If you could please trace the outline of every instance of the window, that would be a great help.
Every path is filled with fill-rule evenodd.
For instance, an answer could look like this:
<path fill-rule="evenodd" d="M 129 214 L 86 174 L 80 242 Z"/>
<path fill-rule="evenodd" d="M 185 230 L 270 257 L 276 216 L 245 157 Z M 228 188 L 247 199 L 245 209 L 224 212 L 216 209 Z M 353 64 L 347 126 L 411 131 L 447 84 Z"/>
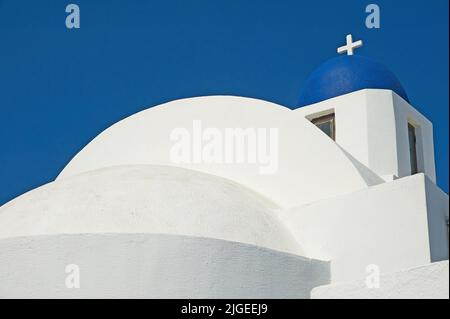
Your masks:
<path fill-rule="evenodd" d="M 418 173 L 417 149 L 417 145 L 416 130 L 415 125 L 414 127 L 411 123 L 408 123 L 408 128 L 409 148 L 410 157 L 411 171 L 411 175 Z"/>
<path fill-rule="evenodd" d="M 445 239 L 445 246 L 447 247 L 447 251 L 449 247 L 450 231 L 450 222 L 448 218 L 447 219 L 446 217 L 445 222 L 444 228 L 445 227 L 447 231 L 446 233 L 447 235 Z"/>
<path fill-rule="evenodd" d="M 335 123 L 335 114 L 333 113 L 331 114 L 327 114 L 327 115 L 312 119 L 311 122 L 315 125 L 331 138 L 335 141 L 335 130 L 336 132 Z"/>

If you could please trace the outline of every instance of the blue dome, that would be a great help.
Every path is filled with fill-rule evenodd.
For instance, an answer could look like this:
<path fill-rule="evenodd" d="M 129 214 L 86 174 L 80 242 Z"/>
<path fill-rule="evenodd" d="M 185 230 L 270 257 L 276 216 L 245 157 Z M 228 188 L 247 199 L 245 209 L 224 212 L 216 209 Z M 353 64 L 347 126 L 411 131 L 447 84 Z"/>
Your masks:
<path fill-rule="evenodd" d="M 300 93 L 298 107 L 304 106 L 363 89 L 385 89 L 392 90 L 404 99 L 409 102 L 406 92 L 394 74 L 383 65 L 371 59 L 356 55 L 349 56 L 345 55 L 331 59 L 323 64 L 310 75 Z"/>

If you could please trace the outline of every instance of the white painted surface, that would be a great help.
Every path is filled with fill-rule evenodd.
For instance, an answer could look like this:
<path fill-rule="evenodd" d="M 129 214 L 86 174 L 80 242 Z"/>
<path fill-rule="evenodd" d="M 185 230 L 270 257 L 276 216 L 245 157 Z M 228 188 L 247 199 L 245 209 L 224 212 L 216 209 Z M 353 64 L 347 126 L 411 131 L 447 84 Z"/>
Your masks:
<path fill-rule="evenodd" d="M 366 265 L 377 264 L 383 272 L 390 272 L 428 263 L 432 261 L 431 250 L 442 259 L 448 259 L 448 240 L 443 231 L 446 226 L 445 217 L 448 213 L 448 196 L 442 194 L 434 195 L 436 188 L 427 187 L 424 174 L 417 174 L 350 194 L 321 201 L 288 210 L 280 211 L 280 216 L 300 243 L 306 255 L 312 258 L 331 261 L 331 270 L 332 282 L 336 282 L 366 277 Z M 434 200 L 434 207 L 440 207 L 440 210 L 432 210 L 426 200 Z M 435 239 L 430 241 L 431 236 Z"/>
<path fill-rule="evenodd" d="M 340 54 L 345 53 L 348 55 L 352 55 L 354 54 L 354 50 L 358 48 L 363 46 L 363 42 L 364 41 L 360 40 L 353 42 L 352 35 L 350 34 L 349 33 L 346 37 L 346 45 L 343 46 L 338 48 L 336 52 Z"/>
<path fill-rule="evenodd" d="M 420 127 L 418 148 L 419 170 L 427 175 L 432 181 L 436 182 L 434 157 L 432 125 L 428 120 L 394 92 L 389 90 L 371 89 L 365 89 L 294 110 L 306 118 L 311 118 L 334 109 L 336 120 L 336 143 L 349 153 L 357 160 L 379 176 L 389 180 L 398 177 L 409 176 L 411 171 L 410 164 L 408 132 L 408 120 Z"/>
<path fill-rule="evenodd" d="M 239 185 L 221 178 L 194 171 L 173 167 L 150 166 L 108 168 L 53 182 L 36 189 L 19 197 L 0 208 L 0 238 L 27 236 L 62 234 L 128 233 L 160 233 L 214 238 L 250 244 L 295 253 L 301 253 L 301 249 L 291 234 L 271 210 L 272 204 L 266 199 Z"/>
<path fill-rule="evenodd" d="M 416 130 L 418 161 L 418 167 L 419 171 L 423 172 L 436 184 L 436 179 L 434 153 L 433 128 L 432 123 L 399 96 L 393 93 L 393 104 L 395 108 L 395 113 L 396 133 L 399 174 L 400 177 L 410 175 L 411 170 L 409 153 L 408 132 L 408 128 L 407 123 L 410 122 L 415 126 L 417 126 Z"/>
<path fill-rule="evenodd" d="M 389 274 L 382 274 L 380 277 L 380 283 L 379 288 L 368 288 L 365 281 L 354 281 L 317 287 L 312 290 L 311 295 L 312 299 L 449 299 L 449 261 L 445 261 L 426 265 Z"/>
<path fill-rule="evenodd" d="M 350 192 L 367 187 L 367 183 L 338 146 L 320 130 L 298 113 L 276 104 L 256 99 L 226 96 L 212 96 L 178 100 L 145 110 L 115 124 L 99 135 L 78 154 L 74 158 L 61 173 L 58 180 L 83 172 L 105 167 L 120 165 L 153 164 L 181 166 L 223 177 L 238 182 L 271 199 L 281 206 L 288 207 Z M 279 170 L 273 175 L 259 175 L 258 164 L 247 163 L 227 164 L 174 164 L 170 159 L 170 149 L 173 144 L 169 138 L 174 128 L 191 128 L 194 120 L 201 120 L 203 127 L 211 127 L 223 130 L 227 128 L 279 128 Z"/>
<path fill-rule="evenodd" d="M 436 186 L 433 182 L 428 179 L 425 182 L 428 224 L 429 240 L 431 260 L 432 262 L 445 260 L 449 260 L 449 230 L 448 226 L 449 216 L 449 196 Z"/>
<path fill-rule="evenodd" d="M 0 298 L 256 298 L 309 298 L 311 289 L 316 286 L 328 283 L 328 264 L 326 263 L 250 245 L 214 239 L 155 234 L 75 234 L 67 235 L 38 236 L 0 239 Z M 69 274 L 64 271 L 69 264 L 76 264 L 79 270 L 80 288 L 67 289 L 65 282 Z"/>
<path fill-rule="evenodd" d="M 363 90 L 292 111 L 273 103 L 247 98 L 218 96 L 186 99 L 172 102 L 140 112 L 110 127 L 91 142 L 68 164 L 56 181 L 31 191 L 0 207 L 0 297 L 50 297 L 265 298 L 307 298 L 311 288 L 320 284 L 365 278 L 367 265 L 376 264 L 385 273 L 448 258 L 448 197 L 435 184 L 432 127 L 427 120 L 393 92 L 385 90 Z M 260 175 L 259 164 L 174 164 L 170 159 L 170 134 L 174 128 L 191 128 L 194 120 L 201 120 L 204 127 L 225 128 L 279 128 L 279 169 L 274 175 Z M 419 167 L 426 173 L 410 176 L 407 126 L 408 120 L 420 127 Z M 86 290 L 68 291 L 61 287 L 64 266 L 78 262 L 84 267 Z M 310 122 L 311 117 L 335 111 L 337 127 L 335 143 Z M 396 295 L 396 283 L 382 295 Z"/>

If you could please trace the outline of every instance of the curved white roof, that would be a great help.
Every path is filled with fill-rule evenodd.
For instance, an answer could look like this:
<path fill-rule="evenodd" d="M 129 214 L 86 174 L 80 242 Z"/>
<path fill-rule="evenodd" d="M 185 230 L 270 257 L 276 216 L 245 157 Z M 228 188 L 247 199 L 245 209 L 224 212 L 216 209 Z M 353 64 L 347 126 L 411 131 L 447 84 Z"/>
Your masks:
<path fill-rule="evenodd" d="M 174 167 L 154 166 L 132 166 L 110 168 L 93 171 L 73 177 L 53 182 L 31 191 L 0 207 L 0 238 L 43 235 L 101 233 L 154 233 L 206 237 L 245 243 L 297 254 L 301 254 L 301 249 L 289 232 L 271 209 L 275 207 L 273 203 L 246 188 L 222 178 L 194 171 Z"/>
<path fill-rule="evenodd" d="M 98 136 L 74 157 L 58 177 L 59 180 L 84 172 L 106 167 L 121 165 L 152 164 L 184 167 L 223 177 L 232 180 L 268 197 L 282 207 L 290 207 L 352 192 L 369 186 L 364 175 L 338 145 L 306 119 L 303 115 L 277 104 L 255 99 L 229 96 L 210 96 L 178 100 L 145 110 L 116 123 Z M 276 163 L 278 169 L 272 174 L 260 174 L 261 163 L 237 163 L 233 164 L 211 163 L 174 163 L 169 156 L 174 143 L 169 137 L 175 128 L 184 128 L 189 131 L 193 131 L 193 120 L 201 121 L 201 127 L 218 129 L 222 132 L 229 128 L 261 128 L 265 129 L 276 128 L 279 133 Z"/>

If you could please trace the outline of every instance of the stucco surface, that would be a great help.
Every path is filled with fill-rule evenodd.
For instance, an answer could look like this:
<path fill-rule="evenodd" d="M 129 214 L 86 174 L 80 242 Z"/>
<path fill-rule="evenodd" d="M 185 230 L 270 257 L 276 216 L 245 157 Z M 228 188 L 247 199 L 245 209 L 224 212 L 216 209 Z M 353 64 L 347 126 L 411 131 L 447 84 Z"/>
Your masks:
<path fill-rule="evenodd" d="M 308 118 L 313 118 L 323 114 L 334 113 L 336 122 L 336 143 L 351 156 L 372 172 L 388 181 L 400 177 L 411 175 L 408 130 L 408 122 L 416 126 L 418 170 L 423 173 L 435 183 L 436 179 L 433 140 L 433 128 L 431 122 L 416 110 L 406 101 L 390 90 L 374 89 L 365 89 L 296 109 L 294 112 Z"/>
<path fill-rule="evenodd" d="M 446 215 L 448 219 L 448 197 L 432 184 L 424 174 L 416 174 L 350 194 L 286 210 L 279 211 L 280 216 L 287 226 L 302 245 L 305 255 L 312 258 L 331 261 L 332 283 L 366 277 L 366 266 L 373 264 L 378 265 L 382 272 L 392 272 L 429 263 L 435 260 L 432 255 L 439 256 L 439 260 L 448 259 L 448 244 Z M 432 206 L 428 201 L 433 201 Z"/>
<path fill-rule="evenodd" d="M 235 181 L 264 195 L 283 207 L 288 207 L 347 193 L 367 187 L 368 183 L 351 161 L 333 141 L 302 115 L 277 104 L 255 99 L 230 96 L 209 96 L 177 100 L 153 107 L 133 115 L 115 124 L 104 131 L 75 156 L 57 178 L 62 179 L 84 172 L 110 166 L 144 164 L 173 165 L 205 172 Z M 278 128 L 278 147 L 272 151 L 276 152 L 276 170 L 269 174 L 260 174 L 260 168 L 268 164 L 254 163 L 213 163 L 174 163 L 170 156 L 174 142 L 169 138 L 174 129 L 181 128 L 193 131 L 193 120 L 201 121 L 203 129 L 214 128 L 223 133 L 227 128 L 256 129 Z"/>
<path fill-rule="evenodd" d="M 145 165 L 141 166 L 106 168 L 50 183 L 25 194 L 8 203 L 0 208 L 0 238 L 23 236 L 58 234 L 93 233 L 156 233 L 185 235 L 214 238 L 251 244 L 293 253 L 302 253 L 302 249 L 287 229 L 272 211 L 273 205 L 269 200 L 237 184 L 219 177 L 181 168 Z"/>
<path fill-rule="evenodd" d="M 328 263 L 245 244 L 214 239 L 156 234 L 75 234 L 71 235 L 53 235 L 0 239 L 0 298 L 212 298 L 309 298 L 312 287 L 329 283 Z M 80 288 L 67 288 L 65 282 L 70 273 L 66 273 L 65 269 L 68 264 L 78 266 Z"/>
<path fill-rule="evenodd" d="M 0 207 L 0 297 L 219 298 L 308 298 L 312 287 L 332 283 L 314 290 L 316 298 L 422 298 L 448 296 L 448 261 L 398 273 L 383 275 L 382 288 L 368 291 L 362 284 L 369 264 L 377 265 L 384 274 L 448 258 L 448 196 L 435 185 L 432 128 L 430 123 L 404 100 L 390 90 L 362 90 L 292 111 L 276 104 L 254 99 L 226 96 L 190 98 L 171 102 L 145 110 L 119 122 L 104 131 L 75 156 L 55 181 L 31 191 Z M 269 174 L 262 174 L 260 168 L 269 163 L 174 163 L 170 156 L 172 147 L 171 132 L 178 128 L 191 129 L 194 121 L 201 121 L 203 127 L 223 131 L 230 128 L 279 129 L 276 153 L 276 170 Z M 408 121 L 417 125 L 419 174 L 410 176 L 407 128 Z M 336 142 L 311 123 L 311 118 L 334 112 L 336 121 Z M 67 289 L 64 285 L 65 267 L 75 263 L 81 267 L 81 289 Z"/>
<path fill-rule="evenodd" d="M 380 277 L 379 287 L 368 288 L 364 280 L 343 283 L 335 284 L 314 288 L 311 294 L 313 299 L 449 299 L 449 262 L 447 260 L 397 272 L 388 274 L 382 274 Z"/>

